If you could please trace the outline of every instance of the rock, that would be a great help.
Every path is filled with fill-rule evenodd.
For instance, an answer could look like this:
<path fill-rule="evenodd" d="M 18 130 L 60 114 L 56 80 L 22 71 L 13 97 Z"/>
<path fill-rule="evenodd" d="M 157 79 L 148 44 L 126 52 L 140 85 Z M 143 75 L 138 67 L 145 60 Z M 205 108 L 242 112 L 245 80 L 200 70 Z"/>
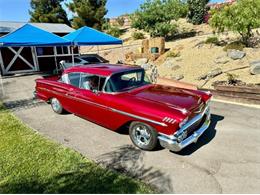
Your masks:
<path fill-rule="evenodd" d="M 166 59 L 162 65 L 163 66 L 168 68 L 172 68 L 174 65 L 174 58 L 170 57 L 166 58 Z"/>
<path fill-rule="evenodd" d="M 216 64 L 225 64 L 229 62 L 229 58 L 228 58 L 225 56 L 221 56 L 217 57 L 214 61 Z"/>
<path fill-rule="evenodd" d="M 215 69 L 209 72 L 207 76 L 207 78 L 213 78 L 221 74 L 222 74 L 222 70 L 220 68 L 216 68 L 218 69 Z"/>
<path fill-rule="evenodd" d="M 171 76 L 171 79 L 178 80 L 180 80 L 184 78 L 184 75 L 180 74 L 182 75 Z"/>
<path fill-rule="evenodd" d="M 147 63 L 148 61 L 148 59 L 146 58 L 140 58 L 136 60 L 135 64 L 140 66 Z"/>
<path fill-rule="evenodd" d="M 205 80 L 207 78 L 207 74 L 204 74 L 200 76 L 196 79 L 199 80 Z"/>
<path fill-rule="evenodd" d="M 205 80 L 211 78 L 213 78 L 221 74 L 222 74 L 222 70 L 220 68 L 216 68 L 218 69 L 215 69 L 198 77 L 197 80 Z"/>
<path fill-rule="evenodd" d="M 252 62 L 250 64 L 250 73 L 254 75 L 260 74 L 260 60 Z"/>
<path fill-rule="evenodd" d="M 151 64 L 145 63 L 147 64 L 143 64 L 140 66 L 146 70 L 148 70 L 154 65 Z"/>
<path fill-rule="evenodd" d="M 180 57 L 176 57 L 175 60 L 176 61 L 178 62 L 184 60 Z"/>
<path fill-rule="evenodd" d="M 172 71 L 179 70 L 177 69 L 182 68 L 178 65 L 174 65 L 171 69 Z"/>
<path fill-rule="evenodd" d="M 246 53 L 242 51 L 231 49 L 233 50 L 228 50 L 227 52 L 227 56 L 232 59 L 234 60 L 241 59 L 246 55 Z"/>

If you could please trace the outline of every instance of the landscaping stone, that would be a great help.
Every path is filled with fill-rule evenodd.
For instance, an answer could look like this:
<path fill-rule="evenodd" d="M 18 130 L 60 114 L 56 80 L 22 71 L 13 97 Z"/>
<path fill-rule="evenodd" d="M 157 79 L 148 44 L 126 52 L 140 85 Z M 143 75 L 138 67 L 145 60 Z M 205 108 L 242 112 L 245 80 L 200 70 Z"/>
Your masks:
<path fill-rule="evenodd" d="M 223 73 L 221 69 L 220 68 L 216 68 L 218 69 L 215 69 L 209 72 L 198 77 L 198 80 L 205 80 L 211 78 L 213 78 Z"/>
<path fill-rule="evenodd" d="M 225 56 L 221 56 L 217 57 L 214 61 L 216 64 L 225 64 L 229 62 L 229 58 L 228 58 Z"/>
<path fill-rule="evenodd" d="M 171 79 L 178 80 L 180 80 L 184 78 L 184 75 L 180 74 L 182 75 L 176 75 L 171 77 Z"/>
<path fill-rule="evenodd" d="M 260 74 L 260 60 L 252 62 L 250 64 L 250 73 L 254 75 L 256 75 Z"/>
<path fill-rule="evenodd" d="M 227 56 L 232 59 L 234 60 L 241 59 L 244 57 L 245 57 L 246 53 L 242 51 L 236 50 L 231 49 L 233 50 L 228 50 L 227 52 Z"/>
<path fill-rule="evenodd" d="M 174 65 L 174 61 L 175 61 L 173 57 L 170 57 L 166 58 L 166 59 L 162 65 L 163 66 L 168 68 L 172 68 Z"/>
<path fill-rule="evenodd" d="M 222 74 L 222 70 L 220 68 L 216 68 L 218 69 L 215 69 L 209 72 L 207 76 L 209 78 L 213 78 L 221 74 Z"/>
<path fill-rule="evenodd" d="M 178 68 L 182 68 L 178 65 L 175 65 L 170 69 L 174 71 L 180 69 Z"/>
<path fill-rule="evenodd" d="M 147 63 L 148 61 L 148 59 L 146 58 L 140 58 L 136 60 L 135 64 L 140 66 Z"/>

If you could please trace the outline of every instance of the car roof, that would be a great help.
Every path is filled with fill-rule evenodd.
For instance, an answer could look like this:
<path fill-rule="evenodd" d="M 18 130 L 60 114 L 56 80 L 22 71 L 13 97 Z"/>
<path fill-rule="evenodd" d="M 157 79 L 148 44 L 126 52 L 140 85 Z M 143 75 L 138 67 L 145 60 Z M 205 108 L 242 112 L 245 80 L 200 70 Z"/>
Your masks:
<path fill-rule="evenodd" d="M 92 74 L 103 76 L 109 76 L 115 73 L 117 73 L 127 71 L 142 69 L 140 66 L 129 65 L 105 64 L 90 64 L 88 65 L 81 65 L 77 66 L 77 65 L 64 70 L 64 73 L 80 72 Z"/>

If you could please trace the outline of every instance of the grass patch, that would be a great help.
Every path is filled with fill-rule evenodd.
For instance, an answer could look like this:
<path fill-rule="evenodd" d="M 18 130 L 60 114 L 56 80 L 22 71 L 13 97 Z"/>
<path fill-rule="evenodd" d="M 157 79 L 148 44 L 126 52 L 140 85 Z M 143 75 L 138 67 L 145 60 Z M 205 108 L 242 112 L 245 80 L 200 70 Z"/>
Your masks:
<path fill-rule="evenodd" d="M 211 44 L 218 45 L 219 44 L 219 40 L 218 37 L 214 36 L 210 37 L 208 37 L 205 42 L 207 44 Z"/>
<path fill-rule="evenodd" d="M 166 57 L 171 57 L 175 58 L 176 57 L 180 57 L 181 56 L 180 51 L 174 50 L 170 50 L 169 52 L 168 50 Z"/>
<path fill-rule="evenodd" d="M 139 180 L 135 180 L 126 176 L 101 167 L 74 151 L 59 144 L 53 142 L 45 138 L 26 126 L 11 113 L 3 108 L 0 102 L 0 135 L 1 139 L 0 144 L 0 193 L 154 193 L 153 189 Z"/>
<path fill-rule="evenodd" d="M 134 40 L 144 39 L 145 37 L 143 33 L 141 32 L 135 32 L 131 34 L 133 35 L 132 36 Z"/>
<path fill-rule="evenodd" d="M 244 51 L 242 50 L 246 47 L 244 43 L 243 45 L 243 43 L 239 41 L 234 41 L 236 42 L 232 42 L 226 45 L 223 50 L 226 51 L 230 49 L 239 50 L 240 51 Z"/>

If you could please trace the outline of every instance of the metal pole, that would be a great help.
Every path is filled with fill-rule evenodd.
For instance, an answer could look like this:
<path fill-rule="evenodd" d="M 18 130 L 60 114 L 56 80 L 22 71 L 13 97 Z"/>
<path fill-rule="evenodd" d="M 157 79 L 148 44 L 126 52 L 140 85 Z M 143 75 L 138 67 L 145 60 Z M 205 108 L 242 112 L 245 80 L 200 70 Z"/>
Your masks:
<path fill-rule="evenodd" d="M 1 84 L 2 97 L 4 97 L 4 93 L 5 95 L 4 90 L 3 84 L 2 75 L 0 73 L 0 83 L 1 81 L 0 86 Z"/>
<path fill-rule="evenodd" d="M 57 51 L 56 46 L 53 47 L 54 51 L 55 61 L 56 69 L 57 74 L 58 73 L 58 69 L 57 58 Z"/>
<path fill-rule="evenodd" d="M 71 49 L 72 47 L 71 52 L 72 50 L 71 54 L 72 52 L 72 62 L 74 67 L 74 49 L 72 45 Z"/>
<path fill-rule="evenodd" d="M 124 50 L 123 43 L 121 44 L 122 54 L 122 63 L 124 63 L 124 55 L 125 57 Z"/>

